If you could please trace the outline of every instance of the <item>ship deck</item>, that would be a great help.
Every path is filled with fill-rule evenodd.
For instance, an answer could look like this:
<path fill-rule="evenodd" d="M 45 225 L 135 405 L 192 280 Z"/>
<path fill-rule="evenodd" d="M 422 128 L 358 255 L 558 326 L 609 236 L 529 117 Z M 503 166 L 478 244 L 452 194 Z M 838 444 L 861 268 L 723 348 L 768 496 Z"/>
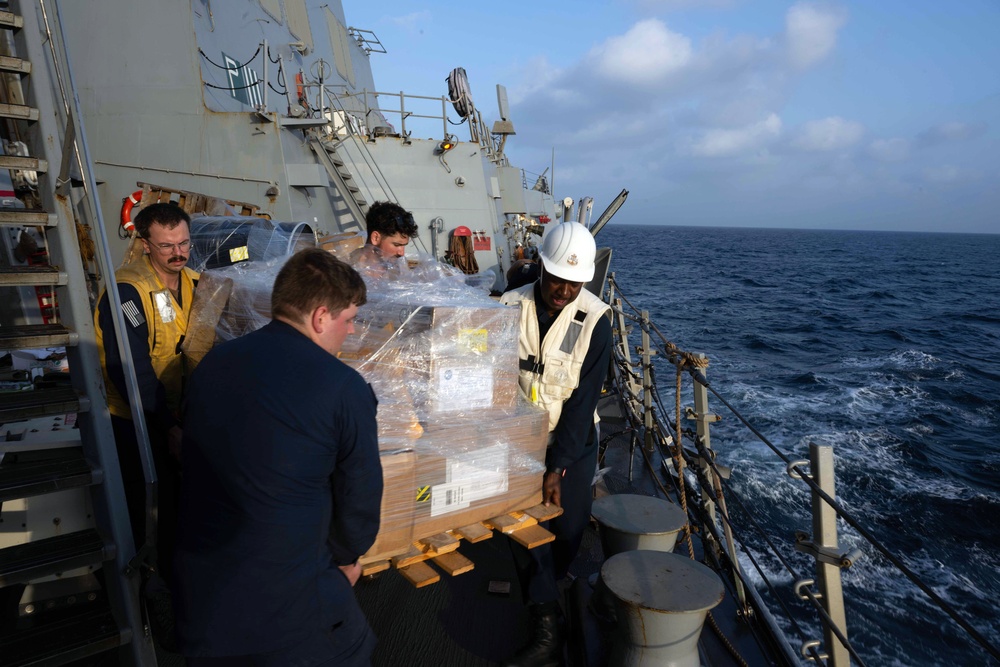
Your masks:
<path fill-rule="evenodd" d="M 360 603 L 379 641 L 372 663 L 378 666 L 413 665 L 469 667 L 496 665 L 516 652 L 530 637 L 529 616 L 523 604 L 507 538 L 498 533 L 491 539 L 474 544 L 462 543 L 460 552 L 475 563 L 473 571 L 454 577 L 443 575 L 439 583 L 416 589 L 398 573 L 391 570 L 359 582 L 355 589 Z M 565 664 L 590 667 L 607 664 L 607 653 L 615 631 L 614 626 L 598 620 L 588 608 L 592 589 L 589 579 L 599 571 L 604 558 L 595 524 L 586 531 L 581 549 L 571 568 L 572 581 L 565 584 L 563 608 L 568 624 Z M 655 495 L 655 486 L 644 471 L 640 453 L 635 453 L 633 480 L 629 480 L 629 439 L 615 396 L 607 396 L 601 401 L 602 435 L 609 440 L 603 466 L 612 468 L 603 477 L 607 492 Z M 712 616 L 724 635 L 748 665 L 776 665 L 759 643 L 751 627 L 737 616 L 737 607 L 729 592 Z M 706 623 L 700 644 L 702 664 L 707 667 L 741 664 Z M 509 593 L 491 593 L 498 583 L 509 583 Z"/>
<path fill-rule="evenodd" d="M 440 582 L 417 589 L 394 569 L 361 579 L 355 589 L 360 604 L 379 641 L 371 663 L 377 667 L 394 667 L 403 664 L 413 667 L 486 667 L 499 664 L 530 639 L 529 615 L 523 603 L 507 537 L 497 533 L 490 539 L 476 543 L 463 542 L 459 551 L 476 565 L 472 571 L 453 577 L 442 574 Z M 608 652 L 614 638 L 615 627 L 598 619 L 588 608 L 592 590 L 590 581 L 605 560 L 595 523 L 588 528 L 564 589 L 563 609 L 567 622 L 567 638 L 564 664 L 579 667 L 596 667 L 608 664 Z M 744 664 L 756 667 L 782 664 L 759 638 L 767 634 L 756 631 L 738 612 L 729 585 L 723 602 L 713 610 L 713 617 L 725 640 L 706 623 L 699 645 L 703 667 L 728 667 Z M 657 495 L 657 488 L 646 473 L 640 452 L 634 452 L 633 479 L 629 479 L 630 435 L 621 416 L 616 396 L 603 397 L 598 409 L 602 417 L 602 435 L 608 443 L 603 465 L 611 469 L 604 475 L 601 492 Z M 157 650 L 160 666 L 184 665 L 182 657 Z M 509 584 L 509 593 L 492 592 L 497 584 Z M 734 657 L 727 642 L 744 662 Z"/>

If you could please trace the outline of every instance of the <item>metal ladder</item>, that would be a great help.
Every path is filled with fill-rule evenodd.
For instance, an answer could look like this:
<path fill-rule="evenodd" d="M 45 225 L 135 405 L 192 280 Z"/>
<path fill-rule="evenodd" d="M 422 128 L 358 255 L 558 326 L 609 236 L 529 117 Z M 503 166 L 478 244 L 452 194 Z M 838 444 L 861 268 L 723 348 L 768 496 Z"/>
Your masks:
<path fill-rule="evenodd" d="M 354 179 L 353 175 L 332 144 L 323 142 L 316 136 L 309 138 L 308 143 L 341 195 L 351 215 L 353 224 L 344 226 L 344 232 L 352 227 L 364 235 L 366 231 L 363 224 L 369 207 L 368 203 Z"/>
<path fill-rule="evenodd" d="M 156 665 L 154 646 L 142 619 L 138 577 L 129 563 L 135 555 L 113 432 L 107 407 L 95 335 L 89 280 L 82 255 L 76 220 L 95 229 L 101 224 L 94 181 L 65 54 L 65 46 L 55 3 L 45 0 L 10 1 L 11 12 L 0 12 L 0 29 L 13 31 L 13 54 L 0 57 L 0 71 L 18 76 L 25 85 L 7 85 L 8 97 L 0 101 L 0 130 L 27 144 L 31 156 L 0 156 L 0 168 L 37 171 L 37 209 L 0 209 L 0 227 L 42 227 L 48 250 L 49 266 L 11 266 L 0 271 L 2 292 L 16 292 L 17 286 L 55 286 L 56 303 L 54 323 L 0 325 L 0 353 L 31 348 L 66 347 L 70 385 L 0 395 L 0 507 L 0 522 L 17 522 L 16 503 L 51 500 L 55 512 L 53 536 L 0 548 L 0 600 L 4 605 L 0 628 L 0 661 L 5 665 L 59 665 L 117 648 L 121 664 Z M 4 433 L 21 420 L 76 414 L 76 441 L 4 443 Z M 39 599 L 38 605 L 20 602 L 14 622 L 8 616 L 22 586 L 35 586 L 79 572 L 98 568 L 104 584 L 99 589 Z M 61 511 L 79 511 L 64 504 L 74 497 L 89 498 L 93 519 L 84 528 L 59 530 Z M 97 235 L 97 258 L 104 276 L 112 275 L 104 232 Z M 84 189 L 70 188 L 73 162 L 82 166 Z"/>

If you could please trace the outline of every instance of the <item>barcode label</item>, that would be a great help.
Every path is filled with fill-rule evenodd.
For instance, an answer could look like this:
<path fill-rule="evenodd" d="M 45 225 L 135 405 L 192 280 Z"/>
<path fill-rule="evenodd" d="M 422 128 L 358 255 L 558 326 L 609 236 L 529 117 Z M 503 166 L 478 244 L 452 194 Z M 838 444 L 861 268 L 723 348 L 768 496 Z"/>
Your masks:
<path fill-rule="evenodd" d="M 431 516 L 435 516 L 467 508 L 470 503 L 468 496 L 468 490 L 464 484 L 450 483 L 434 485 L 431 489 Z"/>

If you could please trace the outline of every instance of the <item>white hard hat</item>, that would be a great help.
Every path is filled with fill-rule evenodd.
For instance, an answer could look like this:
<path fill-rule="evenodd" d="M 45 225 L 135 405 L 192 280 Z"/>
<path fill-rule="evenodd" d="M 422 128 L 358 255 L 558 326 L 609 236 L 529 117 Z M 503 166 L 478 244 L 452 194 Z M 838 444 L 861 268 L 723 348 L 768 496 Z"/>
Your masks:
<path fill-rule="evenodd" d="M 593 236 L 588 229 L 578 222 L 564 222 L 553 227 L 544 237 L 540 252 L 545 272 L 567 281 L 588 283 L 593 277 L 595 272 L 596 244 Z"/>

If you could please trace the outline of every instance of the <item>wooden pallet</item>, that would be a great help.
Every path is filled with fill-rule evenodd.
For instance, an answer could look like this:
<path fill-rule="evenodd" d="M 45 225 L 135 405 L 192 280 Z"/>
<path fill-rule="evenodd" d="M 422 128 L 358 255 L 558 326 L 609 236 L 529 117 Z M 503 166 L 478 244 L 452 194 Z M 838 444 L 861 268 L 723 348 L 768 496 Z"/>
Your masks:
<path fill-rule="evenodd" d="M 439 569 L 452 577 L 473 570 L 475 564 L 457 551 L 462 540 L 473 543 L 491 538 L 495 529 L 530 549 L 555 540 L 553 534 L 538 524 L 561 515 L 563 509 L 554 505 L 546 506 L 541 504 L 519 511 L 515 511 L 480 522 L 457 528 L 416 541 L 403 553 L 394 555 L 390 558 L 372 557 L 362 558 L 362 576 L 368 576 L 394 568 L 417 588 L 436 583 L 441 579 Z M 438 569 L 431 567 L 432 562 Z"/>

